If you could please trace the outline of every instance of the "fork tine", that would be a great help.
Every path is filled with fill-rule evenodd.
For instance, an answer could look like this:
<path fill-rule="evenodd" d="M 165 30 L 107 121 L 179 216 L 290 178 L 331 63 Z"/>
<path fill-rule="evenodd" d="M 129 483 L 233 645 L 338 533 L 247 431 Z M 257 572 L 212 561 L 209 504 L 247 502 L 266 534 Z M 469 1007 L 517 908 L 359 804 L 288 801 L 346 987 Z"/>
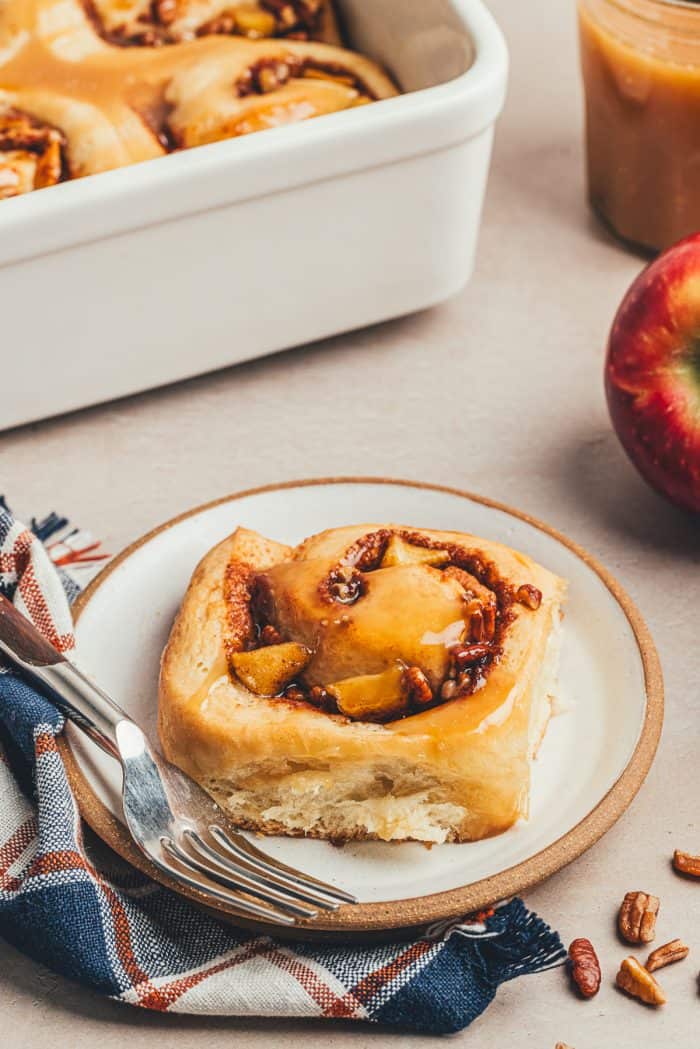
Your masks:
<path fill-rule="evenodd" d="M 210 883 L 199 878 L 197 869 L 187 860 L 178 858 L 178 862 L 191 873 L 185 873 L 165 860 L 150 854 L 149 858 L 156 866 L 169 876 L 186 886 L 235 908 L 239 912 L 277 924 L 288 926 L 295 926 L 295 919 L 289 915 L 272 909 Z M 162 849 L 167 850 L 164 844 Z"/>
<path fill-rule="evenodd" d="M 228 852 L 224 853 L 223 846 L 213 847 L 192 829 L 185 829 L 183 833 L 191 848 L 200 855 L 220 865 L 223 869 L 236 875 L 242 874 L 268 887 L 290 895 L 312 905 L 331 911 L 337 910 L 341 903 L 296 885 L 288 878 L 281 876 L 272 876 L 260 871 L 252 860 L 247 860 L 243 863 L 236 862 Z"/>
<path fill-rule="evenodd" d="M 236 835 L 236 841 L 217 825 L 211 825 L 209 830 L 215 840 L 236 857 L 261 869 L 277 877 L 281 877 L 316 892 L 321 893 L 341 903 L 358 903 L 357 898 L 349 892 L 323 882 L 273 859 L 259 850 L 242 836 Z"/>
<path fill-rule="evenodd" d="M 232 889 L 244 892 L 271 904 L 276 908 L 302 918 L 313 918 L 317 916 L 317 910 L 292 900 L 280 892 L 264 887 L 242 873 L 227 874 L 201 858 L 195 858 L 184 851 L 177 842 L 165 837 L 161 839 L 162 847 L 181 862 L 189 865 L 202 874 Z"/>

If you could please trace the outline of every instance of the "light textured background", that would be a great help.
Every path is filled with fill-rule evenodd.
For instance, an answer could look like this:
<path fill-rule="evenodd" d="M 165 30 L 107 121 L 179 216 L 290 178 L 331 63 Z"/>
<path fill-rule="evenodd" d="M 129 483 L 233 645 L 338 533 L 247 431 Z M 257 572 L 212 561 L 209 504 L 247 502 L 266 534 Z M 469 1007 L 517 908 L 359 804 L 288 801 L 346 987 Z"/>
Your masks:
<path fill-rule="evenodd" d="M 700 851 L 698 763 L 700 688 L 697 611 L 700 546 L 698 528 L 649 492 L 623 457 L 608 422 L 602 387 L 603 346 L 616 304 L 642 262 L 611 242 L 586 213 L 582 175 L 580 101 L 573 2 L 491 0 L 511 45 L 512 75 L 509 100 L 498 130 L 476 276 L 462 295 L 436 310 L 187 383 L 0 436 L 0 486 L 22 514 L 57 509 L 99 534 L 113 551 L 181 509 L 237 489 L 288 478 L 345 473 L 390 475 L 462 486 L 510 503 L 548 521 L 587 547 L 616 573 L 646 616 L 659 647 L 667 682 L 667 718 L 660 753 L 644 788 L 628 814 L 594 849 L 529 895 L 527 901 L 559 929 L 565 941 L 586 934 L 597 944 L 604 968 L 603 989 L 591 1003 L 574 998 L 561 970 L 507 985 L 482 1019 L 450 1044 L 547 1049 L 561 1039 L 578 1049 L 696 1044 L 699 1010 L 697 974 L 700 963 L 700 886 L 674 877 L 668 862 L 674 846 Z M 154 1015 L 102 1001 L 46 971 L 0 943 L 0 1036 L 9 1049 L 76 1049 L 87 1046 L 174 1049 L 285 1044 L 289 1047 L 423 1046 L 434 1040 L 343 1024 L 210 1020 Z M 612 984 L 618 961 L 628 952 L 616 939 L 613 920 L 620 897 L 630 888 L 651 891 L 662 897 L 658 942 L 682 935 L 693 947 L 690 960 L 661 974 L 670 1004 L 657 1013 L 619 995 Z"/>

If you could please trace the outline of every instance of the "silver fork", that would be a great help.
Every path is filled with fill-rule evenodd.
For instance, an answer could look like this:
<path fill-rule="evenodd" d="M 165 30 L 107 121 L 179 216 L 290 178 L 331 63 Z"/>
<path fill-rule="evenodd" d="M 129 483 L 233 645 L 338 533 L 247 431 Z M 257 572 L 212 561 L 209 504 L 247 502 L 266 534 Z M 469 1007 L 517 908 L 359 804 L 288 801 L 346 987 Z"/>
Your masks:
<path fill-rule="evenodd" d="M 299 920 L 316 917 L 319 909 L 334 911 L 343 903 L 357 903 L 355 896 L 278 862 L 255 847 L 230 825 L 218 805 L 190 778 L 155 752 L 142 730 L 76 666 L 55 649 L 11 603 L 0 594 L 0 651 L 69 718 L 107 753 L 121 762 L 123 773 L 123 809 L 128 829 L 139 848 L 160 871 L 210 900 L 242 914 L 287 927 Z"/>

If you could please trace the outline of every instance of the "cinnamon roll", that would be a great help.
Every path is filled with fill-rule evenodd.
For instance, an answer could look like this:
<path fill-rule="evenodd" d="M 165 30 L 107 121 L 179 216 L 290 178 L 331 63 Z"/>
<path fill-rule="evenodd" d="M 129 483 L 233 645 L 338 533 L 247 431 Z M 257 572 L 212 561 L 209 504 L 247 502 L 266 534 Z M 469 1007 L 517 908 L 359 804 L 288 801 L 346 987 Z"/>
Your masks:
<path fill-rule="evenodd" d="M 0 0 L 0 199 L 187 148 L 297 122 L 387 98 L 398 93 L 388 76 L 368 58 L 328 43 L 288 38 L 311 33 L 321 15 L 330 17 L 331 6 L 319 0 L 227 4 L 226 9 L 240 19 L 256 13 L 269 19 L 263 26 L 287 33 L 278 39 L 247 39 L 213 24 L 209 16 L 225 9 L 213 0 L 162 0 L 156 4 L 139 0 L 96 0 L 88 7 L 80 0 Z M 159 19 L 169 27 L 167 40 L 147 37 L 144 19 Z M 121 34 L 122 41 L 142 46 L 115 47 L 113 40 Z M 147 46 L 166 42 L 168 47 Z"/>
<path fill-rule="evenodd" d="M 430 843 L 476 840 L 502 832 L 528 813 L 531 762 L 547 727 L 557 675 L 559 627 L 566 583 L 525 556 L 502 545 L 463 534 L 370 525 L 332 529 L 291 548 L 241 528 L 207 554 L 194 573 L 162 659 L 158 724 L 165 755 L 202 785 L 240 826 L 272 834 L 303 835 L 342 842 L 354 839 L 415 840 Z"/>
<path fill-rule="evenodd" d="M 136 45 L 155 46 L 191 39 L 197 36 L 213 34 L 237 35 L 253 39 L 285 36 L 300 39 L 317 39 L 332 43 L 341 43 L 333 8 L 329 0 L 87 0 L 89 12 L 98 31 L 107 41 L 120 45 Z"/>
<path fill-rule="evenodd" d="M 166 86 L 164 95 L 167 108 L 166 128 L 177 148 L 187 148 L 284 125 L 359 106 L 394 93 L 391 83 L 376 65 L 362 56 L 327 45 L 269 41 L 254 43 L 241 41 L 203 62 L 193 61 L 174 74 Z"/>
<path fill-rule="evenodd" d="M 102 172 L 134 162 L 164 155 L 166 150 L 136 111 L 126 104 L 114 105 L 109 115 L 91 104 L 49 92 L 28 90 L 9 92 L 0 90 L 0 198 L 14 196 L 58 183 L 66 179 Z"/>

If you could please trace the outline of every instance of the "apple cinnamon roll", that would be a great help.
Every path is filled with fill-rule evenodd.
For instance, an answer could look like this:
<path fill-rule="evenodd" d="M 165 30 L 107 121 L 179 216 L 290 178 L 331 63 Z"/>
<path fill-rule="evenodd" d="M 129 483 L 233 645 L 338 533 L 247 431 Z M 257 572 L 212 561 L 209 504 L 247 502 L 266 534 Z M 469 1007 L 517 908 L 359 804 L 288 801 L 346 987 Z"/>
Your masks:
<path fill-rule="evenodd" d="M 267 833 L 311 836 L 339 841 L 369 838 L 431 842 L 475 840 L 501 832 L 528 813 L 531 762 L 547 727 L 557 675 L 560 610 L 567 584 L 518 551 L 475 536 L 383 525 L 334 528 L 291 548 L 241 528 L 212 550 L 196 568 L 162 659 L 158 725 L 165 755 L 200 783 L 241 826 Z"/>
<path fill-rule="evenodd" d="M 202 63 L 194 62 L 175 73 L 164 91 L 168 109 L 167 128 L 176 147 L 187 148 L 285 125 L 358 106 L 397 94 L 396 90 L 387 76 L 371 61 L 350 51 L 321 44 L 267 41 L 258 43 L 239 43 Z"/>
<path fill-rule="evenodd" d="M 282 36 L 300 39 L 317 39 L 332 43 L 340 43 L 336 20 L 330 0 L 86 0 L 90 14 L 97 29 L 106 40 L 117 45 L 157 46 L 179 42 L 210 34 L 236 35 L 254 39 Z"/>
<path fill-rule="evenodd" d="M 45 91 L 25 91 L 9 92 L 0 90 L 0 200 L 56 184 L 67 179 L 77 178 L 163 155 L 167 151 L 155 134 L 132 107 L 124 103 L 114 106 L 109 114 L 88 103 Z"/>
<path fill-rule="evenodd" d="M 288 38 L 256 40 L 212 31 L 208 22 L 195 20 L 221 7 L 206 0 L 144 3 L 139 0 L 96 0 L 88 9 L 82 0 L 0 0 L 0 197 L 15 196 L 59 182 L 162 156 L 169 152 L 297 122 L 390 97 L 398 92 L 389 77 L 368 58 L 334 45 Z M 118 14 L 125 34 L 123 42 L 148 43 L 130 32 L 146 18 L 165 18 L 166 9 L 173 36 L 168 47 L 117 47 L 109 43 Z M 332 9 L 320 0 L 300 0 L 294 5 L 261 0 L 259 4 L 232 4 L 236 12 L 272 12 L 291 32 L 291 9 L 309 26 L 311 17 Z M 110 32 L 96 32 L 109 22 Z"/>

